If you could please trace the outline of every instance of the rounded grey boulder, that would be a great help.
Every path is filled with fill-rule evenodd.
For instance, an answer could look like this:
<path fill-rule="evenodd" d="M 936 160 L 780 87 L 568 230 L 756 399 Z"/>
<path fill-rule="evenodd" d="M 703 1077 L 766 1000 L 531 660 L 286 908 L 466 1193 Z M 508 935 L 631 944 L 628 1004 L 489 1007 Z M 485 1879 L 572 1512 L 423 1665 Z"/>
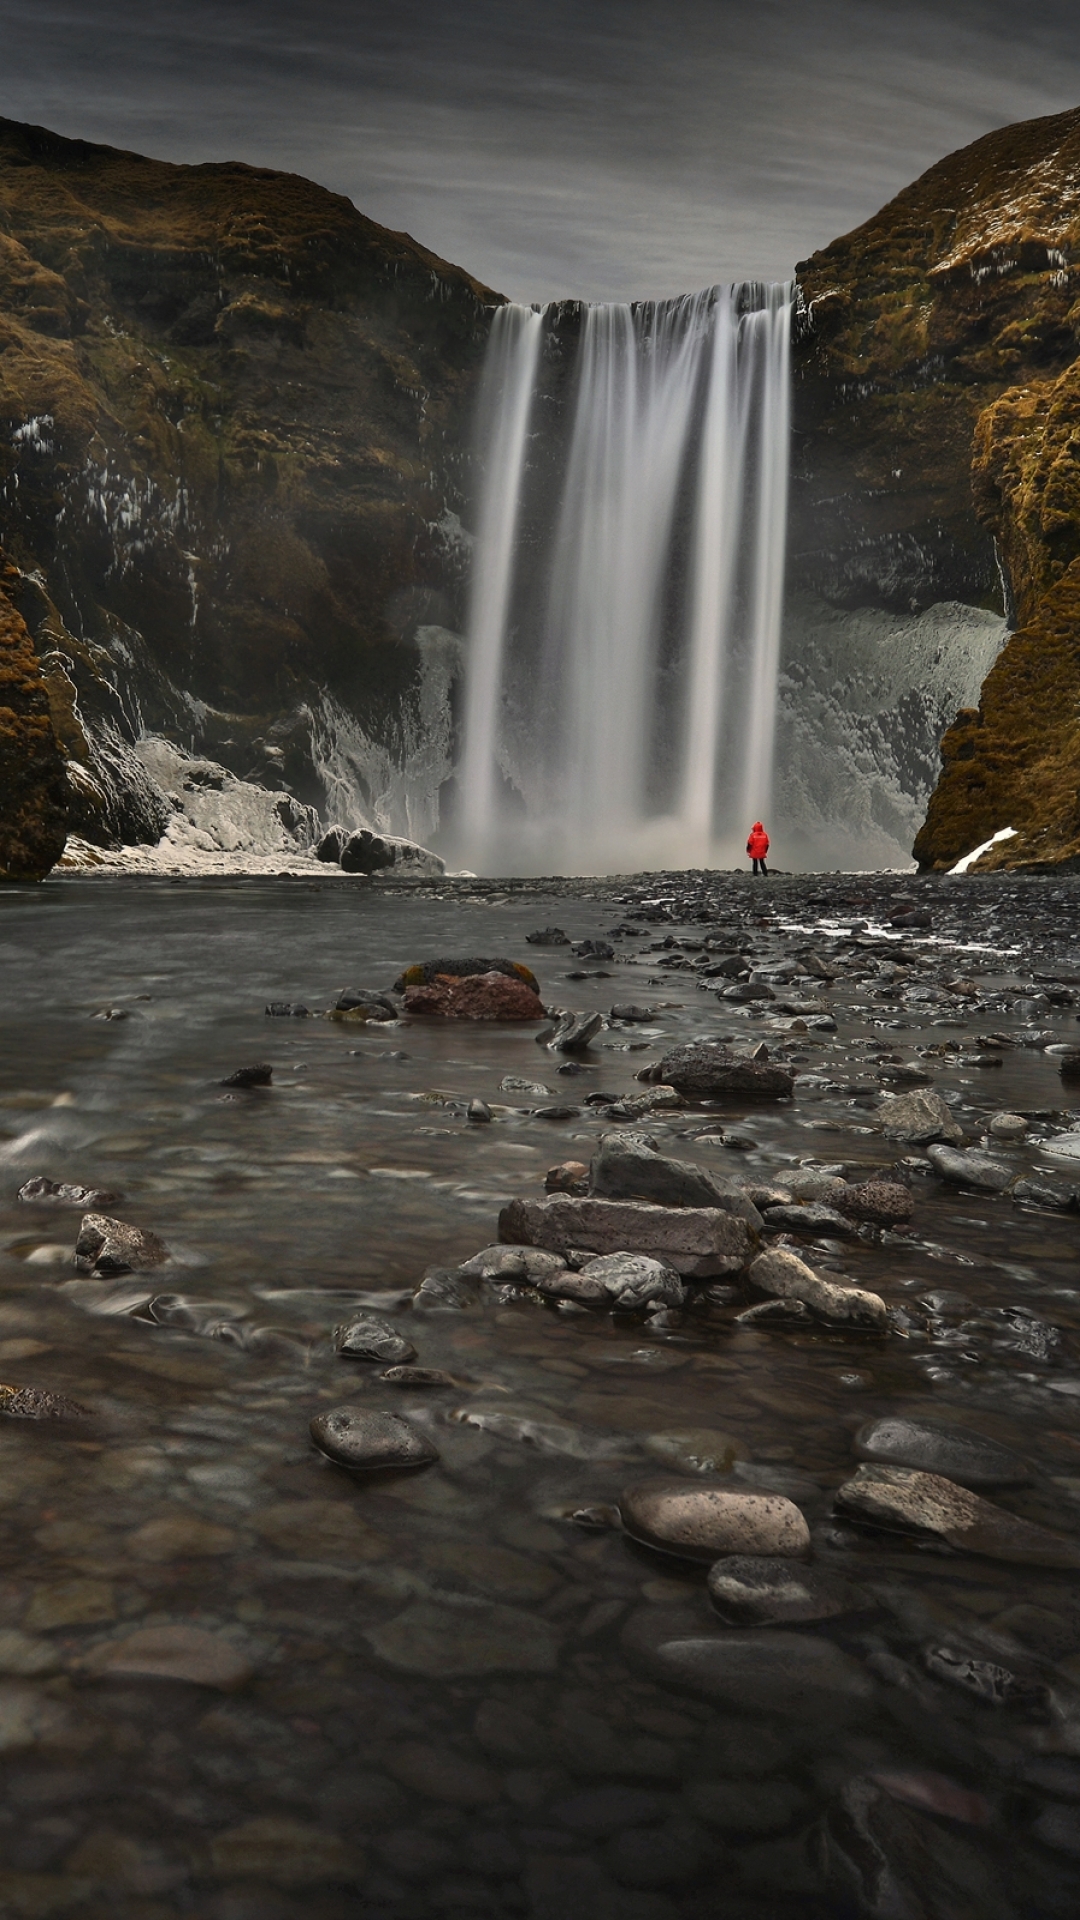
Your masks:
<path fill-rule="evenodd" d="M 361 1410 L 353 1406 L 342 1406 L 319 1414 L 310 1422 L 310 1433 L 315 1444 L 328 1458 L 348 1468 L 366 1471 L 395 1467 L 419 1466 L 439 1459 L 438 1451 L 429 1440 L 406 1420 L 392 1413 Z"/>

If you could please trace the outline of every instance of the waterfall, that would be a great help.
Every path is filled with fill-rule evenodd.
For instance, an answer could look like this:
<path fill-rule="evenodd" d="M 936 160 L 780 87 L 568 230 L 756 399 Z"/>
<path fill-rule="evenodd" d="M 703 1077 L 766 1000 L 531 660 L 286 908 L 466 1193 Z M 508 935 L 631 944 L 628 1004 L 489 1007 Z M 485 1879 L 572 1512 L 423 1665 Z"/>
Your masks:
<path fill-rule="evenodd" d="M 769 812 L 783 583 L 789 432 L 790 288 L 749 283 L 661 302 L 499 309 L 493 323 L 481 403 L 482 490 L 467 629 L 466 691 L 456 830 L 460 859 L 476 870 L 594 871 L 705 864 L 740 846 L 752 820 Z"/>

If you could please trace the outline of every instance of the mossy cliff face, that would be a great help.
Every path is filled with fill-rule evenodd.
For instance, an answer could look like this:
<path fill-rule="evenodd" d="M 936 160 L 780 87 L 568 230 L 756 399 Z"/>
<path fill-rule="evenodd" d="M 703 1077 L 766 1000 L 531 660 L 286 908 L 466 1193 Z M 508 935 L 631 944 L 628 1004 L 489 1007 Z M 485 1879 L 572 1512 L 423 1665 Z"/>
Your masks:
<path fill-rule="evenodd" d="M 495 295 L 410 240 L 367 221 L 347 200 L 296 177 L 238 165 L 175 167 L 0 120 L 0 537 L 19 574 L 24 616 L 50 672 L 55 718 L 69 756 L 80 760 L 79 738 L 109 729 L 117 754 L 143 722 L 258 775 L 268 745 L 276 775 L 312 784 L 304 710 L 327 690 L 377 733 L 416 678 L 416 627 L 457 624 L 464 561 L 457 521 L 473 392 Z M 128 806 L 120 775 L 79 826 L 94 837 L 155 837 L 138 795 Z"/>
<path fill-rule="evenodd" d="M 838 604 L 916 607 L 947 598 L 1005 609 L 1019 624 L 985 683 L 979 710 L 962 714 L 943 742 L 943 771 L 914 851 L 923 867 L 945 867 L 1007 825 L 1018 829 L 984 864 L 1056 864 L 1079 855 L 1080 683 L 1080 286 L 1080 111 L 1004 128 L 939 163 L 869 222 L 798 268 L 801 308 L 796 354 L 796 446 L 793 491 L 793 576 Z"/>
<path fill-rule="evenodd" d="M 9 572 L 0 559 L 0 881 L 38 880 L 48 872 L 62 852 L 68 829 L 68 786 L 63 756 L 52 724 L 48 694 L 30 634 L 6 591 Z"/>

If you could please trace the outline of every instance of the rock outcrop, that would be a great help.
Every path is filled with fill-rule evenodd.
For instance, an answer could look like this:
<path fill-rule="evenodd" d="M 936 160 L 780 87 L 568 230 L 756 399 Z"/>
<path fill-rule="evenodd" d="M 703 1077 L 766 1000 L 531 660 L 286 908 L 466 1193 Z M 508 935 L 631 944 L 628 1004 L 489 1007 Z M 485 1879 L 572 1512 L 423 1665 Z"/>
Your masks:
<path fill-rule="evenodd" d="M 1073 439 L 1080 395 L 1080 304 L 1074 261 L 1080 248 L 1080 110 L 999 129 L 933 167 L 871 220 L 800 266 L 792 571 L 795 588 L 819 593 L 835 606 L 918 609 L 940 600 L 1001 607 L 1017 629 L 989 673 L 978 708 L 962 712 L 942 744 L 943 770 L 914 849 L 922 867 L 947 867 L 1006 826 L 1017 830 L 979 863 L 984 867 L 1073 863 L 1080 855 L 1077 757 L 1080 750 L 1080 459 Z"/>
<path fill-rule="evenodd" d="M 68 831 L 69 793 L 63 758 L 50 716 L 48 695 L 30 634 L 5 591 L 5 570 L 0 566 L 0 880 L 40 880 L 62 853 Z"/>
<path fill-rule="evenodd" d="M 72 830 L 98 844 L 158 839 L 169 815 L 131 750 L 145 726 L 261 785 L 321 805 L 326 765 L 343 761 L 375 824 L 397 830 L 385 804 L 388 738 L 404 741 L 423 718 L 431 760 L 425 670 L 443 700 L 454 666 L 465 544 L 459 532 L 468 413 L 495 295 L 406 236 L 381 229 L 342 198 L 298 177 L 237 164 L 174 166 L 0 119 L 0 533 L 14 570 L 9 592 L 34 639 L 67 769 Z M 426 769 L 436 807 L 440 769 Z"/>

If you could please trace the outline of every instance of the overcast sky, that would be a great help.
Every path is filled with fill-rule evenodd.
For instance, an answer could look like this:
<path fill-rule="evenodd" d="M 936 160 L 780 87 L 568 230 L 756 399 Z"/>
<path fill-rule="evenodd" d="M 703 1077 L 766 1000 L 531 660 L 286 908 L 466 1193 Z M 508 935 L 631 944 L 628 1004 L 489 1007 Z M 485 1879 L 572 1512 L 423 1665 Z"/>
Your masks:
<path fill-rule="evenodd" d="M 690 290 L 721 279 L 786 277 L 797 260 L 860 222 L 933 161 L 994 126 L 1080 104 L 1080 18 L 1072 0 L 614 0 L 0 0 L 0 114 L 177 161 L 235 158 L 301 172 L 351 197 L 367 215 L 413 236 L 513 298 L 634 298 Z"/>

